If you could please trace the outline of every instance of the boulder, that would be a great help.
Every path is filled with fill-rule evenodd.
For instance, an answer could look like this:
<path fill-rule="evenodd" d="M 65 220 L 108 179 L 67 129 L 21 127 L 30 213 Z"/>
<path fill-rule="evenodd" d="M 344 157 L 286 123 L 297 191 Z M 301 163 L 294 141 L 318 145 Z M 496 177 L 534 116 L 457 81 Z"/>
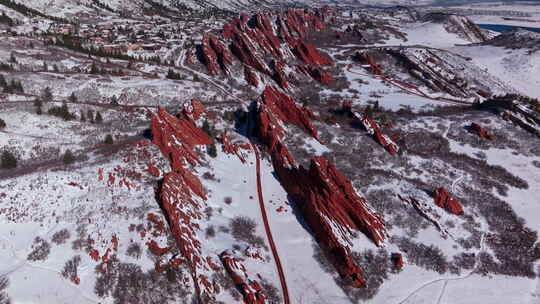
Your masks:
<path fill-rule="evenodd" d="M 313 67 L 323 65 L 331 65 L 334 63 L 330 59 L 324 56 L 319 52 L 315 46 L 306 42 L 301 42 L 295 45 L 294 51 L 295 55 L 306 64 Z"/>
<path fill-rule="evenodd" d="M 488 133 L 488 131 L 479 124 L 475 123 L 472 123 L 469 128 L 469 130 L 470 132 L 475 134 L 482 138 L 488 139 L 489 140 L 493 140 L 493 136 L 492 135 Z"/>
<path fill-rule="evenodd" d="M 254 87 L 258 87 L 259 85 L 259 80 L 257 75 L 256 74 L 250 67 L 246 66 L 244 68 L 244 75 L 245 79 L 250 85 Z"/>
<path fill-rule="evenodd" d="M 444 188 L 442 187 L 436 190 L 434 200 L 435 200 L 435 204 L 440 207 L 443 208 L 449 212 L 456 215 L 462 215 L 464 212 L 462 207 L 459 201 L 451 197 L 450 193 Z"/>
<path fill-rule="evenodd" d="M 398 271 L 403 269 L 404 265 L 404 261 L 403 256 L 401 253 L 392 253 L 391 256 L 391 260 L 394 267 L 394 269 L 398 270 Z"/>
<path fill-rule="evenodd" d="M 153 138 L 153 143 L 160 148 L 164 156 L 170 160 L 173 170 L 179 171 L 183 170 L 183 165 L 186 161 L 193 165 L 199 164 L 199 157 L 195 150 L 196 146 L 213 144 L 213 140 L 202 130 L 198 128 L 192 119 L 183 115 L 179 118 L 175 117 L 163 109 L 159 109 L 154 115 L 151 121 Z"/>
<path fill-rule="evenodd" d="M 243 263 L 245 261 L 232 251 L 228 250 L 222 253 L 220 257 L 224 267 L 236 286 L 242 292 L 244 303 L 247 304 L 263 304 L 267 302 L 261 284 L 257 281 L 249 277 L 246 268 Z"/>
<path fill-rule="evenodd" d="M 330 73 L 318 67 L 314 67 L 309 69 L 309 73 L 312 78 L 320 83 L 324 85 L 330 85 L 333 81 L 333 79 Z"/>

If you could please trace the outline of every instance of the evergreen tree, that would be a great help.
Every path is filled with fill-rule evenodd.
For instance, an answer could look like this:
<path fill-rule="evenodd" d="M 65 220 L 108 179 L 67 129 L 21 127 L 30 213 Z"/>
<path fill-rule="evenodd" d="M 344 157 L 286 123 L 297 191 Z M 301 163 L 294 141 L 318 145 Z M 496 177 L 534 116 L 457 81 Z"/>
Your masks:
<path fill-rule="evenodd" d="M 102 116 L 100 112 L 97 112 L 96 116 L 95 117 L 95 122 L 99 124 L 100 124 L 104 121 L 103 120 Z"/>
<path fill-rule="evenodd" d="M 86 118 L 83 110 L 81 110 L 80 113 L 80 121 L 82 122 L 86 122 Z"/>
<path fill-rule="evenodd" d="M 17 60 L 14 53 L 15 52 L 11 52 L 10 55 L 10 62 L 14 64 L 17 64 Z"/>
<path fill-rule="evenodd" d="M 6 89 L 8 86 L 8 84 L 3 74 L 0 74 L 0 87 L 4 89 Z"/>
<path fill-rule="evenodd" d="M 3 169 L 12 169 L 17 167 L 17 160 L 14 154 L 11 152 L 7 150 L 4 150 L 0 159 L 0 167 Z"/>
<path fill-rule="evenodd" d="M 42 92 L 41 95 L 41 100 L 46 103 L 49 102 L 51 102 L 53 100 L 53 96 L 51 88 L 47 86 Z"/>
<path fill-rule="evenodd" d="M 207 152 L 210 157 L 215 158 L 217 157 L 217 149 L 215 144 L 214 144 L 207 146 Z"/>
<path fill-rule="evenodd" d="M 48 71 L 48 66 L 46 62 L 44 60 L 43 65 L 43 69 L 44 71 Z"/>
<path fill-rule="evenodd" d="M 112 145 L 114 142 L 113 138 L 111 134 L 108 134 L 105 138 L 104 143 L 110 145 Z"/>
<path fill-rule="evenodd" d="M 36 114 L 41 115 L 42 113 L 42 106 L 43 104 L 40 98 L 36 98 L 34 101 L 34 105 L 36 108 Z"/>
<path fill-rule="evenodd" d="M 75 92 L 72 92 L 68 99 L 70 103 L 77 103 L 78 100 L 75 94 L 73 93 Z"/>
<path fill-rule="evenodd" d="M 94 114 L 92 110 L 90 109 L 88 109 L 87 114 L 87 118 L 89 121 L 89 122 L 93 124 L 95 122 L 94 118 Z"/>
<path fill-rule="evenodd" d="M 72 152 L 68 149 L 69 150 L 66 150 L 63 156 L 63 162 L 65 165 L 69 165 L 75 162 L 75 157 Z"/>
<path fill-rule="evenodd" d="M 110 104 L 116 106 L 118 106 L 119 105 L 118 100 L 116 96 L 117 95 L 113 95 L 111 98 L 111 100 Z"/>
<path fill-rule="evenodd" d="M 0 119 L 0 130 L 6 127 L 6 124 L 4 120 Z"/>

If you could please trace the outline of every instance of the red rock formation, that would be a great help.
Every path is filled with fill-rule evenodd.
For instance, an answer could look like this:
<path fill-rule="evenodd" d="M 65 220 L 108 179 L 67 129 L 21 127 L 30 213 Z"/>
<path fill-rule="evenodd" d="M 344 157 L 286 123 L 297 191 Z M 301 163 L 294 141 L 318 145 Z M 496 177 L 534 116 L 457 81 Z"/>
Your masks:
<path fill-rule="evenodd" d="M 259 83 L 259 80 L 257 76 L 253 70 L 250 67 L 246 66 L 244 68 L 244 75 L 245 79 L 250 85 L 254 87 L 258 87 Z"/>
<path fill-rule="evenodd" d="M 170 250 L 170 248 L 169 247 L 161 248 L 155 240 L 150 240 L 152 241 L 146 242 L 146 244 L 148 248 L 154 255 L 158 256 L 162 256 L 169 252 Z"/>
<path fill-rule="evenodd" d="M 223 152 L 227 153 L 228 154 L 233 154 L 237 156 L 242 163 L 246 163 L 246 160 L 243 154 L 240 152 L 241 146 L 230 142 L 230 139 L 225 131 L 221 134 L 221 138 L 223 146 Z"/>
<path fill-rule="evenodd" d="M 188 116 L 189 117 L 193 120 L 195 121 L 199 120 L 202 115 L 206 113 L 205 107 L 204 106 L 200 100 L 196 99 L 192 99 L 188 102 L 184 103 L 182 111 L 184 115 Z"/>
<path fill-rule="evenodd" d="M 303 215 L 321 247 L 327 252 L 341 275 L 349 279 L 355 287 L 365 287 L 365 281 L 362 276 L 362 272 L 360 268 L 352 258 L 349 247 L 352 230 L 359 230 L 366 234 L 376 245 L 380 246 L 386 237 L 386 233 L 382 217 L 371 210 L 364 199 L 357 194 L 350 181 L 329 162 L 322 157 L 317 157 L 312 160 L 309 171 L 302 167 L 292 168 L 287 164 L 282 164 L 280 158 L 273 158 L 275 170 L 281 183 L 294 202 L 300 206 Z"/>
<path fill-rule="evenodd" d="M 219 69 L 217 55 L 213 48 L 212 48 L 210 40 L 211 35 L 205 35 L 203 36 L 202 45 L 202 56 L 209 73 L 212 75 L 214 75 L 218 74 Z"/>
<path fill-rule="evenodd" d="M 183 171 L 182 165 L 187 161 L 195 166 L 199 161 L 198 155 L 194 150 L 197 145 L 207 145 L 212 144 L 213 140 L 205 132 L 198 128 L 193 121 L 188 117 L 176 118 L 163 109 L 160 109 L 152 118 L 152 125 L 153 143 L 160 147 L 162 152 L 171 162 L 172 168 L 177 171 Z"/>
<path fill-rule="evenodd" d="M 272 67 L 274 71 L 273 78 L 279 85 L 282 89 L 288 89 L 289 86 L 287 78 L 284 72 L 284 66 L 285 64 L 283 62 L 274 60 L 272 63 Z"/>
<path fill-rule="evenodd" d="M 270 75 L 271 74 L 266 64 L 258 54 L 252 40 L 246 33 L 238 31 L 234 31 L 234 38 L 232 44 L 232 50 L 234 55 L 243 63 L 265 74 Z"/>
<path fill-rule="evenodd" d="M 318 67 L 314 67 L 316 68 L 311 68 L 309 69 L 309 73 L 313 79 L 324 85 L 330 85 L 333 81 L 333 79 L 330 73 Z"/>
<path fill-rule="evenodd" d="M 147 166 L 147 170 L 150 175 L 154 177 L 159 177 L 161 176 L 161 172 L 153 163 L 149 163 Z"/>
<path fill-rule="evenodd" d="M 318 51 L 314 45 L 305 42 L 301 42 L 296 45 L 294 49 L 296 56 L 306 64 L 313 67 L 321 65 L 331 65 L 334 63 L 330 59 L 325 57 Z"/>
<path fill-rule="evenodd" d="M 211 297 L 215 292 L 215 286 L 210 280 L 207 273 L 212 270 L 213 265 L 209 264 L 209 259 L 203 255 L 201 243 L 197 238 L 197 234 L 200 230 L 199 222 L 203 217 L 204 203 L 207 199 L 203 186 L 199 179 L 185 167 L 187 161 L 193 165 L 197 164 L 199 160 L 194 148 L 199 145 L 211 144 L 212 140 L 205 132 L 198 128 L 190 117 L 183 114 L 178 118 L 171 115 L 161 108 L 152 118 L 152 130 L 154 137 L 154 143 L 159 146 L 163 154 L 170 160 L 173 171 L 166 174 L 161 187 L 159 195 L 162 207 L 167 216 L 171 232 L 175 239 L 182 257 L 189 265 L 197 293 Z"/>
<path fill-rule="evenodd" d="M 379 64 L 377 64 L 375 58 L 366 52 L 357 52 L 354 57 L 354 59 L 360 62 L 360 63 L 369 65 L 372 74 L 377 75 L 382 75 L 382 66 Z"/>
<path fill-rule="evenodd" d="M 403 257 L 401 253 L 392 253 L 391 255 L 391 259 L 395 269 L 399 271 L 399 270 L 403 269 L 404 263 Z"/>
<path fill-rule="evenodd" d="M 367 116 L 354 113 L 354 114 L 361 122 L 367 131 L 370 135 L 374 136 L 375 140 L 388 151 L 391 155 L 395 155 L 398 152 L 399 148 L 395 142 L 387 135 L 383 133 L 378 124 L 373 120 Z"/>
<path fill-rule="evenodd" d="M 435 199 L 435 204 L 440 207 L 443 208 L 449 212 L 456 215 L 462 215 L 464 212 L 462 207 L 459 201 L 451 197 L 449 193 L 446 189 L 441 187 L 441 188 L 436 189 L 434 201 Z"/>
<path fill-rule="evenodd" d="M 268 110 L 275 118 L 284 122 L 293 124 L 299 127 L 318 140 L 317 129 L 312 125 L 311 121 L 314 117 L 313 113 L 306 108 L 302 108 L 298 107 L 292 98 L 273 87 L 267 86 L 262 95 L 262 102 L 268 109 Z"/>
<path fill-rule="evenodd" d="M 489 140 L 493 140 L 493 136 L 490 134 L 489 134 L 487 130 L 480 125 L 476 123 L 472 123 L 470 127 L 469 128 L 470 132 L 477 134 L 478 136 Z"/>
<path fill-rule="evenodd" d="M 225 268 L 235 284 L 241 291 L 244 299 L 244 303 L 249 304 L 262 304 L 266 303 L 266 300 L 263 291 L 262 287 L 259 282 L 256 281 L 249 278 L 245 267 L 242 263 L 244 260 L 234 255 L 234 253 L 230 251 L 224 251 L 220 256 L 222 262 Z"/>

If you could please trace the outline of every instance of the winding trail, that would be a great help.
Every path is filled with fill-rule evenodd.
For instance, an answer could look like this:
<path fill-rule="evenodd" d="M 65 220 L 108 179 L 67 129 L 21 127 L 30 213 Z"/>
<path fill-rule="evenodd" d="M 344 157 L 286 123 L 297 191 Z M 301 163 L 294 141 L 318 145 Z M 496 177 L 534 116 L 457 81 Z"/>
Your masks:
<path fill-rule="evenodd" d="M 409 94 L 417 96 L 428 99 L 433 101 L 437 101 L 456 104 L 462 104 L 471 105 L 471 103 L 466 101 L 461 100 L 442 97 L 433 97 L 424 92 L 417 87 L 398 80 L 395 80 L 385 75 L 371 75 L 373 78 L 385 81 L 394 86 L 404 91 Z M 351 70 L 353 65 L 350 65 L 345 69 L 350 73 L 363 76 L 370 76 L 370 75 L 358 72 Z"/>
<path fill-rule="evenodd" d="M 438 304 L 442 299 L 446 290 L 447 283 L 451 281 L 456 281 L 466 279 L 473 275 L 477 270 L 480 265 L 480 253 L 485 250 L 484 244 L 485 238 L 485 233 L 483 233 L 480 242 L 480 249 L 476 253 L 475 260 L 475 264 L 472 270 L 468 273 L 462 276 L 451 278 L 453 277 L 447 278 L 441 278 L 432 280 L 424 283 L 418 287 L 410 293 L 403 299 L 396 304 L 403 304 L 407 303 L 410 298 L 419 292 L 426 287 L 427 287 L 440 282 L 444 282 L 441 292 L 438 298 Z"/>
<path fill-rule="evenodd" d="M 257 186 L 258 198 L 260 206 L 261 213 L 263 220 L 267 237 L 276 265 L 282 289 L 283 295 L 283 299 L 285 304 L 290 304 L 290 300 L 288 290 L 286 279 L 276 246 L 274 242 L 264 204 L 264 200 L 262 190 L 262 186 L 260 170 L 260 157 L 258 148 L 252 143 L 250 144 L 254 150 L 256 158 L 256 170 Z"/>

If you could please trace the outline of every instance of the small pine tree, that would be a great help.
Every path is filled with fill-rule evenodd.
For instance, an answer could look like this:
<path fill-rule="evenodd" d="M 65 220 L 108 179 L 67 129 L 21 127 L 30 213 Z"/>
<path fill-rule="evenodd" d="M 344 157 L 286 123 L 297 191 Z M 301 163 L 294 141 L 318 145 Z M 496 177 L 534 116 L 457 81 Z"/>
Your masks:
<path fill-rule="evenodd" d="M 110 145 L 112 145 L 114 142 L 113 138 L 111 134 L 108 134 L 105 138 L 104 143 Z"/>
<path fill-rule="evenodd" d="M 84 113 L 85 112 L 81 110 L 80 113 L 80 121 L 82 122 L 86 122 L 86 118 Z"/>
<path fill-rule="evenodd" d="M 68 150 L 70 149 L 66 150 L 63 156 L 63 162 L 65 165 L 69 165 L 75 162 L 75 157 L 71 151 L 72 150 Z"/>
<path fill-rule="evenodd" d="M 104 121 L 103 120 L 102 116 L 100 112 L 97 112 L 96 116 L 95 117 L 95 122 L 99 124 L 100 124 Z"/>
<path fill-rule="evenodd" d="M 12 169 L 17 167 L 17 160 L 15 156 L 12 152 L 5 150 L 4 150 L 1 157 L 0 162 L 0 167 L 3 169 Z"/>
<path fill-rule="evenodd" d="M 53 70 L 55 73 L 59 73 L 59 69 L 57 65 L 55 63 L 53 66 Z"/>
<path fill-rule="evenodd" d="M 10 55 L 10 62 L 14 64 L 17 64 L 17 60 L 14 53 L 15 52 L 11 52 Z"/>
<path fill-rule="evenodd" d="M 75 94 L 73 93 L 75 92 L 72 92 L 68 99 L 70 103 L 77 103 L 78 100 Z"/>
<path fill-rule="evenodd" d="M 42 101 L 46 103 L 49 102 L 51 102 L 53 100 L 53 96 L 52 91 L 50 87 L 46 87 L 42 92 L 41 97 Z"/>
<path fill-rule="evenodd" d="M 47 72 L 48 70 L 48 66 L 46 62 L 44 60 L 43 65 L 43 70 Z"/>
<path fill-rule="evenodd" d="M 217 157 L 217 150 L 216 145 L 212 144 L 207 147 L 207 152 L 210 157 L 215 158 Z"/>
<path fill-rule="evenodd" d="M 41 115 L 42 113 L 42 106 L 43 104 L 40 98 L 36 98 L 34 101 L 34 105 L 36 109 L 36 114 Z"/>
<path fill-rule="evenodd" d="M 0 130 L 5 128 L 6 126 L 6 124 L 4 120 L 0 119 Z"/>
<path fill-rule="evenodd" d="M 118 106 L 119 105 L 118 100 L 116 96 L 117 95 L 113 95 L 111 98 L 111 100 L 110 104 L 114 106 Z"/>
<path fill-rule="evenodd" d="M 93 124 L 95 122 L 94 118 L 94 114 L 92 110 L 90 109 L 88 109 L 87 114 L 87 118 L 89 121 L 89 122 Z"/>
<path fill-rule="evenodd" d="M 0 74 L 0 87 L 5 89 L 6 88 L 8 87 L 8 84 L 3 74 Z"/>

